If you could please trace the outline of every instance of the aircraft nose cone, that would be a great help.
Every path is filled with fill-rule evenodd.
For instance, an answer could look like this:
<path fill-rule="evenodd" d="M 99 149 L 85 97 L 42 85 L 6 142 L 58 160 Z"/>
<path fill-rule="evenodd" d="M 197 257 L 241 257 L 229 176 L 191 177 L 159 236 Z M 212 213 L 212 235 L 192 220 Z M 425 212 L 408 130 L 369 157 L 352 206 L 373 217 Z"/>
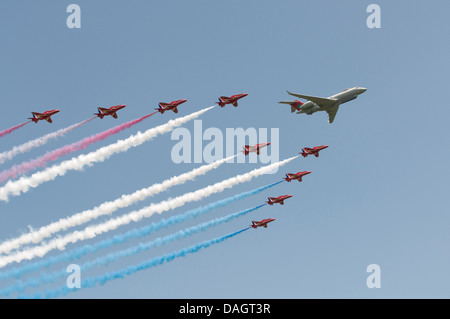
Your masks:
<path fill-rule="evenodd" d="M 363 92 L 367 91 L 367 88 L 361 87 L 360 86 L 361 93 L 365 93 Z"/>

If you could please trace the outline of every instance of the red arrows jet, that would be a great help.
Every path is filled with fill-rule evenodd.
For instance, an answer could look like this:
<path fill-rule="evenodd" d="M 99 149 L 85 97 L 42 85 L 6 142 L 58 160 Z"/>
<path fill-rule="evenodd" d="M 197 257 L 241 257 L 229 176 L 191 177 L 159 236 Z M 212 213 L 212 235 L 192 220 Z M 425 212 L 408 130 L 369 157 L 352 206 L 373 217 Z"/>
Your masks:
<path fill-rule="evenodd" d="M 94 113 L 94 115 L 96 115 L 102 119 L 104 118 L 104 116 L 110 115 L 114 118 L 117 119 L 118 117 L 116 112 L 127 106 L 125 105 L 118 105 L 108 108 L 103 108 L 99 107 L 98 109 L 98 113 Z"/>
<path fill-rule="evenodd" d="M 178 113 L 178 111 L 177 107 L 181 104 L 186 102 L 188 100 L 184 99 L 179 100 L 173 101 L 169 103 L 160 102 L 159 104 L 159 108 L 154 109 L 158 111 L 162 114 L 166 111 L 172 110 L 174 113 Z"/>
<path fill-rule="evenodd" d="M 295 174 L 289 173 L 285 174 L 286 176 L 286 178 L 283 178 L 288 182 L 290 182 L 292 180 L 299 180 L 297 181 L 302 182 L 302 177 L 311 173 L 311 171 L 301 171 L 303 172 L 298 172 Z"/>
<path fill-rule="evenodd" d="M 258 156 L 259 154 L 260 156 L 260 149 L 267 146 L 271 144 L 272 143 L 260 143 L 262 144 L 257 144 L 253 146 L 246 145 L 244 146 L 242 152 L 245 154 L 243 155 L 247 155 L 251 152 L 256 152 Z"/>
<path fill-rule="evenodd" d="M 268 219 L 264 219 L 260 221 L 252 221 L 252 223 L 251 227 L 255 228 L 263 226 L 261 227 L 267 228 L 268 225 L 267 224 L 275 220 L 276 219 L 270 218 Z"/>
<path fill-rule="evenodd" d="M 292 101 L 281 101 L 278 103 L 285 104 L 289 104 L 291 107 L 291 113 L 295 112 L 296 111 L 300 111 L 300 108 L 304 103 L 299 100 L 294 100 Z"/>
<path fill-rule="evenodd" d="M 306 157 L 309 155 L 314 155 L 317 157 L 319 157 L 319 151 L 323 150 L 324 149 L 328 148 L 328 145 L 320 145 L 322 146 L 318 146 L 311 148 L 303 148 L 301 153 L 298 154 L 300 154 L 304 157 Z"/>
<path fill-rule="evenodd" d="M 237 101 L 242 98 L 247 96 L 249 94 L 243 93 L 241 94 L 234 95 L 230 97 L 223 96 L 219 97 L 219 102 L 215 102 L 222 107 L 223 107 L 227 104 L 231 104 L 235 107 L 239 106 Z"/>
<path fill-rule="evenodd" d="M 28 118 L 37 124 L 39 120 L 45 120 L 50 123 L 52 123 L 53 122 L 51 118 L 51 116 L 61 111 L 59 110 L 52 110 L 42 113 L 32 112 L 33 116 L 33 118 Z"/>
<path fill-rule="evenodd" d="M 279 203 L 280 205 L 284 205 L 284 200 L 285 200 L 292 197 L 292 195 L 281 195 L 283 196 L 275 197 L 268 197 L 269 202 L 268 200 L 267 203 L 270 205 L 274 205 L 272 204 Z"/>

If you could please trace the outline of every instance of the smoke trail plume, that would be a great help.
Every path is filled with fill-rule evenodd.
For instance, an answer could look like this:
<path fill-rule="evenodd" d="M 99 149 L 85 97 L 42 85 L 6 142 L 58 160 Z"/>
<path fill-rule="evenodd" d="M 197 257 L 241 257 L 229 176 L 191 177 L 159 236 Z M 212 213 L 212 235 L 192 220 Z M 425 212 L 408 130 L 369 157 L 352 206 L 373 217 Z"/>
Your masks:
<path fill-rule="evenodd" d="M 80 170 L 89 165 L 106 160 L 113 155 L 119 153 L 124 152 L 133 147 L 137 147 L 145 142 L 150 140 L 158 135 L 166 133 L 183 124 L 198 117 L 215 106 L 212 106 L 193 113 L 189 115 L 171 120 L 164 124 L 154 128 L 149 129 L 143 133 L 139 132 L 124 140 L 120 140 L 114 143 L 87 154 L 83 154 L 50 167 L 42 171 L 35 173 L 29 177 L 22 177 L 14 181 L 9 181 L 2 187 L 0 187 L 0 200 L 4 201 L 8 201 L 10 196 L 18 196 L 23 193 L 28 192 L 31 188 L 35 188 L 44 183 L 52 180 L 59 176 L 65 175 L 68 171 L 75 170 Z"/>
<path fill-rule="evenodd" d="M 101 216 L 111 214 L 121 208 L 127 207 L 139 201 L 142 201 L 151 196 L 155 195 L 168 189 L 173 186 L 184 184 L 187 181 L 193 180 L 196 177 L 205 174 L 211 170 L 215 169 L 236 156 L 236 155 L 199 167 L 183 174 L 171 178 L 164 181 L 139 190 L 129 195 L 123 195 L 119 198 L 113 201 L 106 202 L 92 209 L 81 212 L 42 227 L 35 231 L 32 231 L 17 238 L 6 241 L 0 245 L 0 253 L 8 253 L 12 250 L 18 248 L 22 245 L 30 243 L 37 243 L 57 232 L 65 230 L 85 223 Z"/>
<path fill-rule="evenodd" d="M 208 221 L 192 227 L 187 228 L 166 236 L 158 238 L 149 242 L 139 244 L 129 248 L 120 251 L 114 252 L 79 265 L 82 272 L 85 273 L 89 269 L 94 267 L 107 265 L 120 259 L 141 253 L 155 247 L 167 244 L 173 241 L 186 238 L 200 232 L 203 232 L 212 227 L 228 222 L 237 218 L 248 214 L 268 204 L 263 204 L 261 205 L 247 209 Z M 39 277 L 27 280 L 26 282 L 20 282 L 15 285 L 0 290 L 0 295 L 8 295 L 16 291 L 21 292 L 28 287 L 36 287 L 42 284 L 54 282 L 59 278 L 67 276 L 67 272 L 65 268 L 63 270 L 49 274 L 41 273 Z"/>
<path fill-rule="evenodd" d="M 114 230 L 121 226 L 126 225 L 132 222 L 138 222 L 144 218 L 148 218 L 154 214 L 159 214 L 180 207 L 189 202 L 198 201 L 211 195 L 217 193 L 241 183 L 249 181 L 259 176 L 273 171 L 274 168 L 281 167 L 299 156 L 295 156 L 285 160 L 274 163 L 228 179 L 206 187 L 202 189 L 179 196 L 144 208 L 107 221 L 101 224 L 87 227 L 81 231 L 76 231 L 59 238 L 54 239 L 44 244 L 6 256 L 0 258 L 0 269 L 13 262 L 19 262 L 32 259 L 36 257 L 42 257 L 52 250 L 57 249 L 63 250 L 67 244 L 89 239 L 94 238 L 100 234 Z"/>
<path fill-rule="evenodd" d="M 179 257 L 183 257 L 192 254 L 216 244 L 221 243 L 242 233 L 251 227 L 248 227 L 233 233 L 227 234 L 227 235 L 210 240 L 204 241 L 172 253 L 166 254 L 122 269 L 117 271 L 108 273 L 98 276 L 84 279 L 81 283 L 81 287 L 86 288 L 93 287 L 98 284 L 103 285 L 109 281 L 126 277 L 124 276 L 129 276 L 137 272 L 151 268 L 173 260 Z M 37 298 L 43 297 L 46 298 L 53 298 L 58 296 L 67 294 L 74 291 L 66 286 L 59 289 L 45 292 L 41 295 L 37 294 L 32 297 Z"/>
<path fill-rule="evenodd" d="M 22 154 L 31 150 L 38 147 L 45 145 L 49 141 L 57 138 L 62 136 L 76 128 L 77 128 L 90 121 L 94 119 L 95 117 L 88 119 L 83 121 L 72 125 L 66 128 L 61 129 L 55 132 L 50 133 L 46 135 L 35 139 L 18 146 L 13 147 L 10 151 L 6 151 L 0 154 L 0 164 L 4 163 L 4 162 L 13 158 L 17 155 Z"/>
<path fill-rule="evenodd" d="M 283 180 L 249 191 L 238 194 L 188 211 L 184 213 L 172 216 L 170 218 L 161 220 L 137 229 L 133 229 L 121 234 L 118 234 L 110 238 L 104 239 L 96 243 L 85 245 L 57 255 L 49 257 L 43 260 L 27 264 L 23 266 L 11 269 L 0 273 L 0 279 L 4 279 L 19 278 L 26 273 L 38 270 L 42 268 L 47 267 L 59 262 L 71 262 L 84 256 L 90 253 L 94 253 L 101 249 L 106 249 L 114 245 L 123 243 L 131 239 L 135 239 L 150 235 L 154 232 L 185 221 L 190 220 L 215 209 L 221 208 L 238 201 L 260 193 L 285 181 Z"/>
<path fill-rule="evenodd" d="M 22 127 L 23 126 L 27 124 L 32 121 L 28 121 L 28 122 L 23 123 L 19 125 L 12 127 L 1 132 L 0 133 L 0 137 L 4 137 L 2 136 L 9 134 L 15 130 Z"/>
<path fill-rule="evenodd" d="M 60 157 L 85 148 L 94 143 L 101 141 L 110 136 L 116 134 L 141 122 L 145 119 L 157 113 L 155 112 L 117 126 L 100 133 L 96 134 L 74 143 L 49 152 L 42 156 L 15 166 L 0 173 L 0 183 L 6 181 L 4 180 L 12 179 L 18 176 L 40 167 L 45 167 L 47 163 L 58 160 Z"/>

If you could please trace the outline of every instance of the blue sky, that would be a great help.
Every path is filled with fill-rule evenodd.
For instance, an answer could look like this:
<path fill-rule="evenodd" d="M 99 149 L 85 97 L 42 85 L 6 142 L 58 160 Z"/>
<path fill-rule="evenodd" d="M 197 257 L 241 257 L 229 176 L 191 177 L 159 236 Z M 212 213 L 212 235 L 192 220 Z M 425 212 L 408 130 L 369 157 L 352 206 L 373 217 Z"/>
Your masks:
<path fill-rule="evenodd" d="M 158 1 L 76 1 L 81 8 L 81 29 L 66 28 L 67 8 L 71 1 L 38 1 L 2 1 L 0 13 L 2 112 L 0 126 L 2 130 L 24 122 L 31 112 L 57 108 L 62 111 L 53 117 L 54 123 L 31 123 L 0 140 L 1 151 L 90 117 L 99 106 L 127 104 L 116 119 L 96 120 L 47 145 L 2 164 L 2 169 L 151 112 L 161 100 L 189 99 L 180 109 L 180 117 L 214 104 L 218 96 L 248 92 L 238 107 L 215 108 L 201 117 L 203 128 L 280 128 L 279 159 L 290 158 L 306 146 L 331 145 L 319 158 L 299 158 L 274 175 L 266 175 L 164 215 L 172 216 L 204 204 L 275 182 L 287 172 L 312 170 L 302 183 L 283 183 L 271 190 L 141 240 L 147 240 L 264 202 L 267 196 L 294 195 L 284 206 L 264 207 L 252 214 L 172 244 L 87 272 L 83 277 L 113 271 L 189 245 L 242 229 L 253 219 L 277 218 L 268 229 L 251 229 L 219 245 L 126 278 L 70 294 L 66 298 L 448 298 L 450 258 L 446 248 L 450 241 L 447 203 L 449 112 L 447 100 L 450 44 L 447 40 L 449 3 L 444 1 L 375 1 L 381 8 L 381 30 L 366 27 L 368 1 Z M 12 238 L 31 227 L 38 227 L 196 168 L 199 164 L 174 164 L 170 152 L 176 142 L 167 134 L 80 172 L 73 172 L 1 204 L 0 241 Z M 327 115 L 321 111 L 311 116 L 291 114 L 288 106 L 276 103 L 289 98 L 286 91 L 326 97 L 354 85 L 369 88 L 357 99 L 341 107 L 333 124 L 327 124 Z M 206 175 L 121 211 L 119 215 L 248 171 L 262 164 L 228 164 Z M 73 155 L 86 153 L 177 117 L 172 112 L 152 117 L 131 128 Z M 366 266 L 375 263 L 381 266 L 381 289 L 368 289 Z M 161 219 L 156 216 L 137 224 L 124 227 L 101 238 Z M 64 280 L 54 285 L 28 290 L 34 292 L 66 284 Z M 129 247 L 139 241 L 132 241 L 115 249 Z M 193 121 L 184 126 L 193 132 Z M 94 240 L 69 246 L 77 247 Z M 52 271 L 66 267 L 59 264 Z"/>

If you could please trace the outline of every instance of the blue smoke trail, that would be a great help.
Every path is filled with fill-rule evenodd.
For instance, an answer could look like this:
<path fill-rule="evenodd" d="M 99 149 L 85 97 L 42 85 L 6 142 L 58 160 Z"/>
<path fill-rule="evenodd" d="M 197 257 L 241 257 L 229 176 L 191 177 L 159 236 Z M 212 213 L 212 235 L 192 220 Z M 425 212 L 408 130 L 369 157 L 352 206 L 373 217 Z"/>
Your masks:
<path fill-rule="evenodd" d="M 131 238 L 137 238 L 148 235 L 153 232 L 181 222 L 189 220 L 217 208 L 223 207 L 237 201 L 259 193 L 265 190 L 284 182 L 284 180 L 268 185 L 221 200 L 212 203 L 186 212 L 160 221 L 141 228 L 133 229 L 125 233 L 114 236 L 103 240 L 97 243 L 89 245 L 85 245 L 79 248 L 53 256 L 41 261 L 35 262 L 0 273 L 0 279 L 9 279 L 15 277 L 17 278 L 28 272 L 39 270 L 40 268 L 47 267 L 55 263 L 65 261 L 70 261 L 80 258 L 89 253 L 95 253 L 100 249 L 104 249 L 116 244 L 122 243 Z M 18 281 L 16 285 L 21 285 L 22 281 Z"/>
<path fill-rule="evenodd" d="M 136 255 L 153 247 L 164 245 L 176 240 L 189 237 L 199 232 L 203 232 L 210 228 L 230 221 L 259 209 L 268 204 L 263 204 L 258 206 L 240 211 L 241 212 L 234 213 L 202 223 L 196 226 L 191 227 L 163 237 L 160 237 L 152 241 L 144 243 L 140 243 L 133 247 L 116 252 L 111 253 L 80 265 L 80 268 L 83 274 L 89 269 L 98 266 L 107 265 L 122 258 L 127 257 L 132 255 Z M 46 284 L 51 282 L 55 282 L 58 278 L 67 277 L 67 273 L 66 269 L 61 269 L 63 270 L 51 274 L 41 273 L 39 277 L 28 280 L 26 282 L 0 290 L 0 294 L 4 294 L 8 295 L 15 291 L 21 292 L 27 287 L 36 287 L 42 284 Z"/>
<path fill-rule="evenodd" d="M 137 272 L 151 268 L 173 260 L 179 257 L 183 257 L 187 255 L 195 253 L 204 248 L 207 248 L 215 244 L 220 243 L 237 235 L 251 228 L 252 227 L 248 227 L 233 233 L 231 233 L 221 237 L 199 243 L 178 251 L 160 256 L 140 263 L 136 265 L 129 266 L 120 270 L 89 278 L 84 279 L 81 283 L 81 288 L 88 288 L 93 287 L 97 284 L 103 285 L 109 281 L 126 277 L 124 276 L 129 276 Z M 42 293 L 42 295 L 38 294 L 31 296 L 34 298 L 52 298 L 67 294 L 76 291 L 65 286 L 58 289 Z"/>

